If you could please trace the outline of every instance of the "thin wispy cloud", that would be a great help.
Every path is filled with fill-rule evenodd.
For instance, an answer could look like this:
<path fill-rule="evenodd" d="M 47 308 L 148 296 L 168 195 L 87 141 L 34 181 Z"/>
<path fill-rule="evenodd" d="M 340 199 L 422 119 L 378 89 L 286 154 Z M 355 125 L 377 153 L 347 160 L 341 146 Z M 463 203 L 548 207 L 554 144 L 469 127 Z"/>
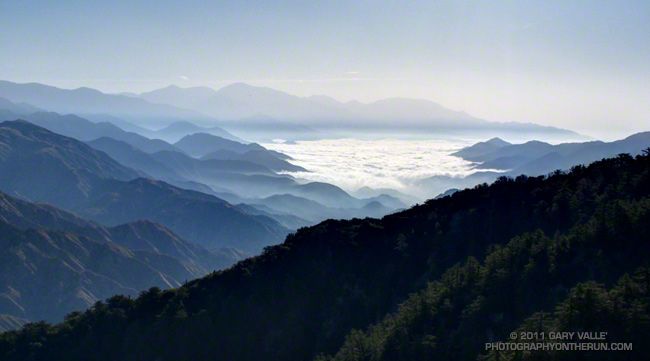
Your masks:
<path fill-rule="evenodd" d="M 182 80 L 187 81 L 189 81 L 189 78 L 188 77 L 183 75 L 179 75 L 178 77 Z"/>

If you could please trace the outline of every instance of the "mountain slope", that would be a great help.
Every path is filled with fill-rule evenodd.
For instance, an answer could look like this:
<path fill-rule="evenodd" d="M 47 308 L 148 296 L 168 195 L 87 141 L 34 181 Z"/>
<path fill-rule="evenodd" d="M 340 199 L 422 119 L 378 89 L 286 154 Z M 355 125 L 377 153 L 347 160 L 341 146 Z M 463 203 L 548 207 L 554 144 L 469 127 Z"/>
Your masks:
<path fill-rule="evenodd" d="M 644 132 L 635 134 L 624 139 L 608 143 L 599 141 L 576 143 L 563 143 L 555 145 L 537 141 L 531 141 L 523 144 L 505 145 L 494 149 L 487 147 L 481 147 L 481 142 L 467 149 L 469 153 L 464 150 L 452 154 L 474 162 L 481 162 L 477 169 L 499 169 L 510 170 L 509 175 L 516 175 L 520 174 L 535 175 L 544 174 L 559 169 L 566 170 L 575 165 L 589 163 L 603 158 L 612 157 L 622 153 L 638 154 L 650 144 L 650 132 Z"/>
<path fill-rule="evenodd" d="M 250 150 L 243 153 L 238 153 L 230 150 L 221 149 L 205 154 L 199 159 L 206 160 L 210 159 L 225 160 L 236 160 L 245 161 L 261 165 L 277 172 L 283 171 L 294 172 L 308 172 L 305 168 L 291 164 L 285 160 L 279 158 L 271 152 L 267 150 Z"/>
<path fill-rule="evenodd" d="M 180 152 L 163 151 L 152 154 L 152 158 L 172 169 L 185 178 L 200 182 L 219 184 L 219 178 L 222 173 L 231 173 L 247 175 L 256 174 L 271 176 L 275 176 L 275 173 L 265 166 L 250 162 L 241 160 L 194 159 Z"/>
<path fill-rule="evenodd" d="M 43 319 L 60 322 L 64 314 L 81 307 L 88 307 L 97 300 L 110 296 L 115 292 L 126 292 L 134 296 L 142 289 L 155 285 L 164 288 L 175 287 L 185 280 L 202 276 L 215 270 L 227 268 L 244 256 L 241 252 L 233 249 L 209 250 L 185 240 L 162 225 L 149 221 L 138 221 L 108 228 L 47 204 L 34 204 L 17 199 L 0 192 L 0 222 L 6 225 L 3 242 L 9 241 L 10 248 L 0 252 L 0 257 L 6 262 L 0 287 L 0 313 L 7 321 L 3 328 L 15 327 L 17 321 L 28 319 L 33 321 Z M 113 254 L 116 263 L 115 271 L 100 270 L 102 259 L 99 254 Z M 26 266 L 13 267 L 18 261 L 13 257 L 20 257 Z M 21 234 L 25 235 L 25 243 L 14 244 Z M 45 244 L 39 235 L 45 235 L 49 243 Z M 76 253 L 81 251 L 88 253 L 83 258 Z M 54 297 L 41 297 L 49 294 L 59 295 Z M 156 274 L 160 274 L 159 280 L 151 277 Z"/>
<path fill-rule="evenodd" d="M 364 206 L 357 208 L 334 208 L 325 206 L 313 200 L 308 199 L 288 194 L 278 194 L 265 198 L 245 201 L 254 207 L 266 207 L 264 209 L 271 212 L 297 215 L 314 223 L 320 222 L 329 219 L 344 219 L 374 217 L 380 217 L 394 212 L 397 207 L 387 207 L 381 202 L 368 199 L 363 201 L 367 202 Z"/>
<path fill-rule="evenodd" d="M 196 133 L 184 137 L 174 144 L 174 146 L 195 157 L 201 157 L 209 153 L 219 150 L 227 150 L 238 153 L 244 153 L 253 150 L 264 150 L 266 149 L 256 143 L 248 144 L 244 144 L 217 136 L 205 133 Z"/>
<path fill-rule="evenodd" d="M 12 195 L 38 202 L 47 202 L 111 226 L 143 219 L 158 221 L 187 239 L 210 248 L 234 247 L 253 253 L 259 252 L 263 246 L 280 242 L 288 230 L 270 218 L 256 215 L 247 215 L 219 198 L 198 192 L 181 189 L 162 182 L 140 178 L 127 182 L 121 181 L 136 178 L 139 173 L 116 162 L 104 153 L 95 150 L 82 142 L 53 133 L 24 121 L 0 123 L 0 190 Z M 257 165 L 251 164 L 254 168 L 262 168 Z"/>
<path fill-rule="evenodd" d="M 156 160 L 149 154 L 125 142 L 106 137 L 101 137 L 86 143 L 95 149 L 105 153 L 122 164 L 132 168 L 140 170 L 155 178 L 164 180 L 171 179 L 184 180 L 182 176 L 164 164 Z"/>
<path fill-rule="evenodd" d="M 63 137 L 24 121 L 6 121 L 0 124 L 0 189 L 10 194 L 35 200 L 48 202 L 65 207 L 83 201 L 104 184 L 105 179 L 129 180 L 137 177 L 141 174 L 118 163 L 104 153 L 95 150 L 87 145 L 70 138 Z M 56 192 L 50 191 L 53 186 L 57 188 Z"/>
<path fill-rule="evenodd" d="M 63 116 L 56 113 L 37 112 L 23 117 L 25 120 L 56 133 L 83 141 L 89 141 L 104 137 L 108 137 L 128 143 L 137 148 L 148 153 L 152 153 L 165 150 L 172 151 L 181 151 L 168 143 L 159 139 L 150 139 L 138 134 L 131 132 L 127 132 L 112 123 L 106 122 L 94 123 L 72 114 Z"/>
<path fill-rule="evenodd" d="M 108 191 L 72 208 L 75 213 L 111 226 L 143 219 L 148 219 L 162 224 L 188 240 L 208 248 L 232 247 L 251 253 L 257 253 L 265 246 L 281 242 L 288 230 L 275 221 L 267 217 L 250 215 L 243 212 L 221 199 L 198 192 L 181 189 L 160 181 L 140 178 L 129 182 L 117 183 Z"/>
<path fill-rule="evenodd" d="M 132 250 L 138 250 L 163 254 L 180 260 L 196 276 L 200 276 L 216 269 L 226 268 L 242 258 L 242 252 L 232 249 L 209 250 L 196 244 L 191 243 L 165 227 L 152 221 L 144 220 L 122 224 L 112 227 L 105 227 L 96 222 L 85 219 L 74 214 L 45 203 L 32 203 L 21 200 L 0 192 L 0 219 L 18 228 L 25 230 L 30 228 L 63 231 L 90 238 L 101 243 L 113 243 Z"/>
<path fill-rule="evenodd" d="M 66 314 L 76 309 L 87 308 L 97 300 L 116 293 L 135 295 L 153 285 L 164 288 L 177 287 L 186 279 L 195 275 L 177 260 L 165 255 L 140 251 L 131 251 L 112 243 L 100 243 L 87 238 L 64 232 L 28 229 L 23 231 L 0 220 L 1 258 L 0 272 L 3 276 L 0 282 L 0 307 L 5 314 L 26 319 L 58 321 Z M 167 274 L 160 272 L 158 268 L 166 270 Z"/>
<path fill-rule="evenodd" d="M 188 121 L 177 121 L 163 128 L 151 133 L 151 136 L 157 138 L 175 142 L 188 135 L 199 133 L 206 133 L 226 139 L 242 143 L 244 143 L 244 141 L 220 127 L 214 126 L 207 128 L 198 126 Z"/>
<path fill-rule="evenodd" d="M 451 154 L 462 158 L 471 158 L 490 153 L 494 152 L 503 147 L 511 145 L 511 143 L 506 142 L 498 138 L 493 138 L 489 140 L 484 142 L 480 142 L 468 147 L 462 149 Z"/>
<path fill-rule="evenodd" d="M 484 185 L 435 200 L 379 220 L 327 221 L 289 236 L 283 244 L 267 248 L 262 255 L 239 263 L 230 269 L 191 282 L 177 290 L 147 292 L 136 300 L 115 297 L 83 314 L 72 315 L 65 324 L 54 327 L 42 324 L 0 336 L 0 354 L 9 360 L 25 357 L 71 359 L 91 356 L 100 360 L 151 358 L 163 360 L 222 358 L 232 360 L 265 360 L 312 359 L 318 355 L 339 353 L 341 359 L 432 359 L 474 360 L 485 351 L 485 343 L 502 338 L 538 311 L 548 311 L 567 298 L 575 284 L 591 280 L 610 284 L 646 263 L 650 245 L 646 242 L 650 217 L 650 155 L 635 157 L 623 156 L 548 177 L 501 179 L 490 186 Z M 627 359 L 644 359 L 648 346 L 648 329 L 637 329 L 635 349 L 641 352 L 625 354 Z M 625 340 L 632 336 L 621 318 L 612 317 L 609 324 L 624 333 L 615 335 Z M 636 306 L 637 319 L 648 319 L 647 299 Z M 369 328 L 368 337 L 353 329 L 365 329 L 383 320 L 382 324 Z M 402 304 L 399 315 L 390 316 Z M 420 290 L 422 296 L 407 296 Z M 485 260 L 485 266 L 475 260 Z"/>

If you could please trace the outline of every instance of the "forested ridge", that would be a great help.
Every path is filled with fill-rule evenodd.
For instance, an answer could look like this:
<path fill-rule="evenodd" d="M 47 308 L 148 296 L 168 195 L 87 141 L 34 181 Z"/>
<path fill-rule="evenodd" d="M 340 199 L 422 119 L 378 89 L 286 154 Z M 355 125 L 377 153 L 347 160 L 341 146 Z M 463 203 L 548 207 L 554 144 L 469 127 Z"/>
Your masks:
<path fill-rule="evenodd" d="M 96 304 L 89 310 L 70 314 L 61 324 L 34 323 L 0 335 L 0 358 L 4 360 L 215 360 L 287 360 L 334 359 L 338 360 L 499 359 L 640 359 L 648 353 L 649 328 L 648 283 L 650 224 L 650 154 L 634 157 L 626 155 L 542 177 L 501 178 L 491 185 L 480 185 L 378 220 L 327 221 L 289 235 L 283 244 L 266 248 L 262 255 L 242 261 L 231 268 L 187 283 L 182 287 L 165 292 L 153 287 L 134 300 L 118 295 Z M 609 331 L 608 341 L 633 342 L 634 351 L 601 353 L 567 352 L 536 354 L 485 352 L 485 342 L 507 341 L 510 331 L 533 329 Z"/>

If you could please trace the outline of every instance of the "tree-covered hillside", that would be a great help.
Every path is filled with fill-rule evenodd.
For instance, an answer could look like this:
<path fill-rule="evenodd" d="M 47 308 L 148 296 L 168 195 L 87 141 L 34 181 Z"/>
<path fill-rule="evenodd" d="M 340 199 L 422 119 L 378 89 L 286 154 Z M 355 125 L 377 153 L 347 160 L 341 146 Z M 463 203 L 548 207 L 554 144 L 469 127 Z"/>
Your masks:
<path fill-rule="evenodd" d="M 134 299 L 117 296 L 96 304 L 88 311 L 71 313 L 61 325 L 37 323 L 0 335 L 0 357 L 4 360 L 217 360 L 303 360 L 333 358 L 339 360 L 440 360 L 514 359 L 641 359 L 648 353 L 648 271 L 650 256 L 650 153 L 634 157 L 625 155 L 544 177 L 501 178 L 491 185 L 480 185 L 378 220 L 327 221 L 289 235 L 283 244 L 266 248 L 262 255 L 238 263 L 229 269 L 193 281 L 177 289 L 165 291 L 153 288 Z M 507 341 L 511 331 L 532 330 L 609 331 L 608 341 L 633 342 L 633 352 L 583 353 L 510 354 L 485 352 L 485 343 Z"/>

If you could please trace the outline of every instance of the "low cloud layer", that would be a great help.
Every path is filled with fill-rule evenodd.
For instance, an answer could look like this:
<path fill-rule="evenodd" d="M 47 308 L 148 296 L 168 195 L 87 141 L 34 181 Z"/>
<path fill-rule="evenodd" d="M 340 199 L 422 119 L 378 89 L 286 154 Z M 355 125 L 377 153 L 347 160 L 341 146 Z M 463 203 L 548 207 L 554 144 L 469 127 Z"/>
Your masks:
<path fill-rule="evenodd" d="M 407 193 L 418 196 L 420 192 L 416 185 L 418 180 L 439 175 L 462 177 L 474 172 L 471 168 L 472 164 L 460 158 L 451 156 L 450 153 L 472 144 L 472 141 L 454 140 L 426 140 L 422 141 L 337 139 L 337 140 L 302 141 L 292 145 L 274 143 L 263 146 L 288 154 L 296 160 L 291 162 L 304 167 L 312 172 L 290 173 L 294 176 L 312 181 L 321 181 L 335 184 L 347 191 L 354 191 L 364 186 L 375 188 L 392 188 Z"/>

